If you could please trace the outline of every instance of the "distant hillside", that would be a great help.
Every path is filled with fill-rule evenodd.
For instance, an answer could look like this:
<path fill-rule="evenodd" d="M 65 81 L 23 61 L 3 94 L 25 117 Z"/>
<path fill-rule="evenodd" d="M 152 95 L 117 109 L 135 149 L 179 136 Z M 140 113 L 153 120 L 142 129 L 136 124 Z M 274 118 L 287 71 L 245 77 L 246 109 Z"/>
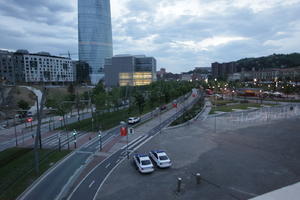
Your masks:
<path fill-rule="evenodd" d="M 245 68 L 246 71 L 250 70 L 254 67 L 256 70 L 264 68 L 290 68 L 300 66 L 300 53 L 294 53 L 290 54 L 274 54 L 269 56 L 256 58 L 245 58 L 237 61 L 237 65 L 238 69 Z"/>

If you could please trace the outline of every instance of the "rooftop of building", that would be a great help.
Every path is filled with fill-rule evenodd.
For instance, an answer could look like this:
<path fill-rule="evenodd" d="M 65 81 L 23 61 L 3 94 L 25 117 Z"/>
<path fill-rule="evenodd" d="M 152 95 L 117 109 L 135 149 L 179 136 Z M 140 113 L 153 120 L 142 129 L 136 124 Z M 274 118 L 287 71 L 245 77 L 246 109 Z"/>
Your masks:
<path fill-rule="evenodd" d="M 19 54 L 25 55 L 40 56 L 44 56 L 54 58 L 67 59 L 71 60 L 70 58 L 66 57 L 52 55 L 48 52 L 44 52 L 30 53 L 28 50 L 24 49 L 20 49 L 16 51 L 15 52 L 3 49 L 0 49 L 0 53 L 4 53 Z"/>
<path fill-rule="evenodd" d="M 152 56 L 140 55 L 125 54 L 118 54 L 111 57 L 106 58 L 108 59 L 110 58 L 123 57 L 128 57 L 143 58 L 154 58 Z"/>

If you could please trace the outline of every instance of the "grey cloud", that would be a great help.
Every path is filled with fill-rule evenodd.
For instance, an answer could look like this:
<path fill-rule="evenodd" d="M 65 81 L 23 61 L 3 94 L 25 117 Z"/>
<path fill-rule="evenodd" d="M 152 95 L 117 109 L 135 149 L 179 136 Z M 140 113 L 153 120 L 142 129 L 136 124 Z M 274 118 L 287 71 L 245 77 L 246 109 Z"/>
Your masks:
<path fill-rule="evenodd" d="M 73 10 L 72 5 L 71 7 L 70 2 L 66 2 L 62 1 L 59 3 L 58 1 L 36 0 L 2 0 L 0 3 L 0 13 L 3 15 L 13 17 L 30 21 L 34 21 L 42 23 L 46 23 L 50 25 L 59 24 L 63 24 L 60 14 L 65 13 L 72 12 Z"/>
<path fill-rule="evenodd" d="M 190 70 L 191 66 L 210 66 L 210 62 L 217 61 L 222 62 L 236 60 L 245 57 L 266 55 L 274 53 L 289 53 L 287 48 L 287 52 L 278 52 L 277 48 L 271 45 L 263 45 L 268 40 L 277 40 L 291 37 L 295 31 L 300 31 L 290 23 L 293 22 L 299 25 L 300 13 L 299 15 L 300 5 L 286 6 L 277 7 L 260 12 L 254 13 L 253 10 L 246 8 L 230 8 L 224 13 L 215 12 L 201 16 L 183 15 L 175 21 L 163 25 L 155 21 L 154 14 L 157 12 L 153 2 L 148 0 L 130 0 L 126 5 L 130 12 L 122 16 L 122 18 L 113 19 L 114 51 L 116 54 L 120 53 L 145 54 L 157 57 L 159 66 L 167 67 L 170 71 L 174 71 L 178 72 Z M 0 27 L 0 48 L 15 49 L 24 48 L 34 52 L 44 50 L 56 54 L 68 51 L 77 52 L 77 20 L 76 11 L 72 5 L 77 1 L 37 0 L 0 0 L 0 16 L 11 16 L 11 26 L 14 26 L 14 19 L 22 20 L 31 26 L 19 31 L 4 27 Z M 197 51 L 181 48 L 172 48 L 171 43 L 175 41 L 192 41 L 197 42 L 214 36 L 235 36 L 248 38 L 248 40 L 230 42 L 230 43 L 213 47 L 210 47 L 209 51 Z M 159 35 L 153 41 L 152 45 L 156 48 L 149 49 L 143 46 L 131 48 L 138 44 L 115 38 L 130 37 L 134 40 L 141 40 L 152 35 Z M 61 18 L 66 14 L 72 15 L 70 19 Z M 49 26 L 42 26 L 46 30 L 41 30 L 39 24 L 46 24 Z M 30 22 L 35 21 L 34 26 Z M 300 43 L 299 39 L 294 43 Z M 168 0 L 172 3 L 175 0 Z"/>

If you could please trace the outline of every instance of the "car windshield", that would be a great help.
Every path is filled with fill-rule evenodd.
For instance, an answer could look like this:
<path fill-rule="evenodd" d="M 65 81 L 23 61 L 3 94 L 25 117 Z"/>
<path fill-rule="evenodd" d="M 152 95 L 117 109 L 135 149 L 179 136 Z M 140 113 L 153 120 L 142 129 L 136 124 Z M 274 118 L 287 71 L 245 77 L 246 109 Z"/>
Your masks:
<path fill-rule="evenodd" d="M 159 159 L 162 160 L 168 160 L 168 157 L 166 156 L 159 156 Z"/>
<path fill-rule="evenodd" d="M 144 160 L 142 161 L 141 162 L 142 165 L 147 165 L 151 164 L 150 160 Z"/>

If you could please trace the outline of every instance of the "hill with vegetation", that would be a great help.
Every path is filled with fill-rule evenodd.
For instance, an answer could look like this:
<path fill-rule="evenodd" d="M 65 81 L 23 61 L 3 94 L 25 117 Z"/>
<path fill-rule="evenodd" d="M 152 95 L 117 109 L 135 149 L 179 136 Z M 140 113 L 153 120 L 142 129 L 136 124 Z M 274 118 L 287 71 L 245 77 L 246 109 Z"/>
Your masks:
<path fill-rule="evenodd" d="M 291 68 L 300 66 L 300 53 L 294 53 L 290 54 L 275 54 L 268 56 L 256 58 L 246 58 L 236 61 L 238 69 L 239 68 L 243 68 L 247 71 L 252 69 L 253 68 L 257 69 L 255 70 L 270 68 Z"/>

